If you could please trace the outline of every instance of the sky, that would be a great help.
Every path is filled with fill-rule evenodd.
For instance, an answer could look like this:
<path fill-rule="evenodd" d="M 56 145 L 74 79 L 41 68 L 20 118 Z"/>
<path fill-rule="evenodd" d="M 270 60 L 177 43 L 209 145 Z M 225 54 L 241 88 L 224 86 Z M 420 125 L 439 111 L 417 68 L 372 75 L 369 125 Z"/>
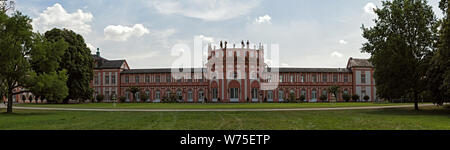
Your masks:
<path fill-rule="evenodd" d="M 285 67 L 337 67 L 344 68 L 349 58 L 370 58 L 369 54 L 361 53 L 361 47 L 365 40 L 361 35 L 361 25 L 373 26 L 373 20 L 377 16 L 372 12 L 374 8 L 381 7 L 381 0 L 244 0 L 111 0 L 16 0 L 16 10 L 20 11 L 31 18 L 34 31 L 44 33 L 53 28 L 66 28 L 81 34 L 93 54 L 100 47 L 101 56 L 110 59 L 126 59 L 130 67 L 134 69 L 170 67 L 172 63 L 180 57 L 171 53 L 172 48 L 178 44 L 186 44 L 192 48 L 194 36 L 217 45 L 222 39 L 240 46 L 240 40 L 248 40 L 253 44 L 261 43 L 268 44 L 279 44 L 280 52 L 279 65 Z M 429 4 L 433 7 L 437 17 L 442 17 L 442 13 L 438 7 L 439 0 L 429 0 Z"/>

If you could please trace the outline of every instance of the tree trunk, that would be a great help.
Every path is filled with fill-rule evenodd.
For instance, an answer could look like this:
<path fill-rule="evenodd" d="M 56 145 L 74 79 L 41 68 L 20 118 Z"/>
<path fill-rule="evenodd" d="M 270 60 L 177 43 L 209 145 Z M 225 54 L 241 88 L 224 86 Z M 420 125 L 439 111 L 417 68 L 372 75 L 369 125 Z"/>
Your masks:
<path fill-rule="evenodd" d="M 414 104 L 415 110 L 419 110 L 418 103 L 418 95 L 415 91 L 414 94 Z"/>
<path fill-rule="evenodd" d="M 13 101 L 13 96 L 12 98 L 13 95 L 12 94 L 8 94 L 7 110 L 7 113 L 13 113 L 12 107 Z M 12 93 L 11 91 L 10 93 Z"/>

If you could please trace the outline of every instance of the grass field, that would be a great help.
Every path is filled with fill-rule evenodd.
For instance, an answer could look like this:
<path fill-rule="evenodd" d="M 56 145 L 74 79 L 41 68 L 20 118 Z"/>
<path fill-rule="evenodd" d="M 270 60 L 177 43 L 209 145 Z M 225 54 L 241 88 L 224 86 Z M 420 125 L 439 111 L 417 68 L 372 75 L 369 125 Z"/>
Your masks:
<path fill-rule="evenodd" d="M 164 103 L 118 103 L 115 105 L 112 103 L 100 103 L 78 104 L 21 104 L 15 105 L 22 107 L 34 107 L 57 108 L 104 108 L 141 109 L 259 109 L 282 108 L 324 108 L 347 107 L 353 107 L 376 106 L 386 106 L 409 105 L 414 105 L 411 103 L 371 103 L 366 103 L 247 103 L 225 104 L 207 104 L 185 103 L 176 103 L 172 104 Z"/>
<path fill-rule="evenodd" d="M 116 130 L 121 129 L 128 130 L 135 129 L 139 130 L 146 129 L 164 130 L 168 129 L 175 130 L 261 130 L 299 130 L 334 129 L 341 130 L 345 129 L 358 130 L 377 130 L 384 129 L 401 130 L 410 129 L 417 130 L 421 129 L 428 130 L 450 130 L 450 109 L 437 108 L 433 106 L 421 107 L 422 111 L 415 111 L 410 108 L 359 110 L 314 111 L 261 112 L 96 112 L 74 111 L 49 111 L 27 110 L 15 110 L 15 114 L 10 114 L 0 113 L 0 129 L 4 130 L 21 129 L 30 129 L 34 130 L 51 129 L 49 130 L 60 129 L 64 130 L 69 129 L 81 130 L 90 129 L 111 129 Z"/>

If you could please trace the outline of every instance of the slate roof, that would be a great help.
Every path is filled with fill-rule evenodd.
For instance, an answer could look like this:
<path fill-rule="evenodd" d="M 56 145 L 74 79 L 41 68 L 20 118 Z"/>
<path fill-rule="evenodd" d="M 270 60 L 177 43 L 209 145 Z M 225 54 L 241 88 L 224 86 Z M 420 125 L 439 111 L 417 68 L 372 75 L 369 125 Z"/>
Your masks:
<path fill-rule="evenodd" d="M 157 68 L 155 69 L 136 69 L 124 70 L 124 71 L 120 73 L 123 74 L 142 74 L 159 73 L 171 73 L 172 71 L 172 69 L 170 68 Z M 191 72 L 197 71 L 198 72 L 206 72 L 206 68 L 191 68 Z"/>
<path fill-rule="evenodd" d="M 282 73 L 294 73 L 298 72 L 311 73 L 349 73 L 352 71 L 346 68 L 279 68 L 279 72 Z M 135 69 L 125 70 L 122 72 L 120 73 L 125 74 L 142 74 L 161 73 L 171 73 L 171 69 L 169 68 L 158 68 L 156 69 Z M 194 72 L 194 69 L 197 70 L 201 71 L 202 68 L 190 68 L 192 69 L 191 72 Z M 207 68 L 203 68 L 203 72 L 206 72 Z M 271 68 L 272 70 L 274 69 L 272 68 Z"/>
<path fill-rule="evenodd" d="M 370 67 L 370 68 L 374 67 L 371 62 L 367 59 L 362 59 L 350 58 L 348 64 L 347 68 L 348 66 L 348 68 L 359 67 Z"/>
<path fill-rule="evenodd" d="M 279 68 L 279 72 L 282 73 L 295 73 L 299 72 L 304 73 L 348 73 L 352 71 L 346 68 Z"/>
<path fill-rule="evenodd" d="M 95 55 L 93 55 L 93 56 L 95 60 L 98 64 L 99 65 L 94 68 L 96 69 L 120 69 L 125 62 L 125 60 L 109 60 L 99 56 Z"/>
<path fill-rule="evenodd" d="M 101 65 L 96 67 L 96 69 L 120 69 L 125 61 L 126 60 L 106 60 L 108 61 L 104 61 Z"/>

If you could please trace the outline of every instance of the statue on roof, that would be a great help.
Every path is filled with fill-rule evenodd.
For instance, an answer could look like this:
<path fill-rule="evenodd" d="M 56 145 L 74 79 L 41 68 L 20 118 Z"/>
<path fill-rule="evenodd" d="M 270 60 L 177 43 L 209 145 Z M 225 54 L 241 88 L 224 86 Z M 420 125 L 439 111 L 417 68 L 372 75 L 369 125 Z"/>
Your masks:
<path fill-rule="evenodd" d="M 243 49 L 245 46 L 244 40 L 242 40 L 241 45 Z"/>

